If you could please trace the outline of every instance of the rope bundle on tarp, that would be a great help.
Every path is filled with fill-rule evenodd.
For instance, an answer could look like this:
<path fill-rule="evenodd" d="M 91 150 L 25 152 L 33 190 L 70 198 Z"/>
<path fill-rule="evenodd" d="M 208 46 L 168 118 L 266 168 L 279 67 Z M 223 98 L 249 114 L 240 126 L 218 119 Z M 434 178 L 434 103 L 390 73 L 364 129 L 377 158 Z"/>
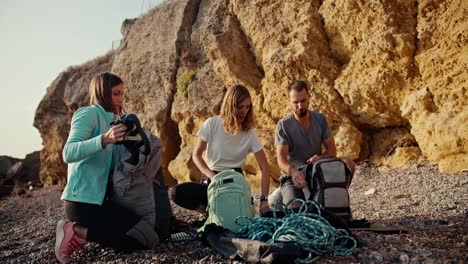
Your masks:
<path fill-rule="evenodd" d="M 291 204 L 301 203 L 299 210 L 295 211 L 288 208 L 278 200 L 273 208 L 280 207 L 285 214 L 282 218 L 277 217 L 276 211 L 273 211 L 273 217 L 258 217 L 251 219 L 247 219 L 244 217 L 238 217 L 235 221 L 243 227 L 236 233 L 239 237 L 266 242 L 271 244 L 277 242 L 294 242 L 300 245 L 304 251 L 310 252 L 306 259 L 296 259 L 296 263 L 309 263 L 315 261 L 322 255 L 343 256 L 348 256 L 357 245 L 356 241 L 346 230 L 334 228 L 326 219 L 321 216 L 319 205 L 312 201 L 306 201 L 299 199 L 295 199 Z"/>

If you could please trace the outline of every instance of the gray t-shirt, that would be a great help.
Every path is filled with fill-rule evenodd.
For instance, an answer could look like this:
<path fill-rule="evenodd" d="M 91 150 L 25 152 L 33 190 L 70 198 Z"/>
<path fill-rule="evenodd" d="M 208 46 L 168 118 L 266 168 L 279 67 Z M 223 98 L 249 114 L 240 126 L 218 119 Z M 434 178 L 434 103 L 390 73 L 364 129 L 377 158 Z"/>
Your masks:
<path fill-rule="evenodd" d="M 311 127 L 307 133 L 304 131 L 292 114 L 289 115 L 283 118 L 278 122 L 275 133 L 275 145 L 288 145 L 288 153 L 287 158 L 291 165 L 297 168 L 307 164 L 306 160 L 315 155 L 321 154 L 321 148 L 323 141 L 327 140 L 331 135 L 326 118 L 322 113 L 310 111 L 311 123 Z"/>

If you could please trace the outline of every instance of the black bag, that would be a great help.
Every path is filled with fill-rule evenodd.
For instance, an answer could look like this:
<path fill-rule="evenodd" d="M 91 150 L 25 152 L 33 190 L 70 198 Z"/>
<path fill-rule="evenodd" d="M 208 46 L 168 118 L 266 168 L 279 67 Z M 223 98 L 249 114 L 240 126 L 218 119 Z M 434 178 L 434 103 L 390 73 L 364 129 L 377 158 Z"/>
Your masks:
<path fill-rule="evenodd" d="M 311 194 L 308 199 L 316 202 L 323 206 L 327 210 L 332 212 L 347 222 L 352 221 L 352 215 L 350 207 L 350 202 L 348 190 L 352 177 L 351 171 L 345 163 L 341 159 L 334 157 L 330 157 L 321 159 L 314 163 L 306 166 L 302 168 L 302 172 L 306 177 Z"/>

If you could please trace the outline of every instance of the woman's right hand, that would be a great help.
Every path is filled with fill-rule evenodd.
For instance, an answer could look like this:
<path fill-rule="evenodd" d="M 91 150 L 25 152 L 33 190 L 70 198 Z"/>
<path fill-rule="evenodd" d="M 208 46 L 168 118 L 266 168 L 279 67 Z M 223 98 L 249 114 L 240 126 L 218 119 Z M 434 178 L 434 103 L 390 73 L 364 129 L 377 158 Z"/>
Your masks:
<path fill-rule="evenodd" d="M 125 135 L 127 130 L 127 126 L 123 124 L 118 124 L 116 125 L 111 127 L 106 133 L 102 135 L 102 144 L 104 148 L 107 144 L 111 144 L 122 141 L 125 139 Z"/>
<path fill-rule="evenodd" d="M 206 142 L 202 139 L 199 137 L 194 148 L 192 155 L 192 159 L 195 164 L 202 174 L 206 176 L 212 180 L 215 175 L 215 174 L 207 165 L 202 156 L 202 155 L 205 150 L 207 146 L 207 142 Z"/>
<path fill-rule="evenodd" d="M 216 175 L 216 173 L 210 170 L 211 173 L 207 174 L 209 175 L 205 175 L 211 179 L 215 179 L 214 178 Z"/>

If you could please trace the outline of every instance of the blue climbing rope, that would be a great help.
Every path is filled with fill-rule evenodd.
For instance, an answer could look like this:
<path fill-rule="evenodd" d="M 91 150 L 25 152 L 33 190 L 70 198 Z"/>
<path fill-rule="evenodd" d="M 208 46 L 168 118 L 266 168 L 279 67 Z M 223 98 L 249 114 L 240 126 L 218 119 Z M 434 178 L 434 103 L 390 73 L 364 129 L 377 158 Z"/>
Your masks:
<path fill-rule="evenodd" d="M 243 216 L 236 218 L 236 222 L 243 227 L 236 233 L 239 237 L 266 242 L 271 244 L 277 242 L 294 242 L 300 245 L 303 249 L 309 253 L 307 257 L 303 259 L 296 259 L 295 263 L 310 263 L 316 261 L 321 255 L 344 256 L 348 256 L 357 245 L 356 240 L 343 229 L 337 229 L 330 225 L 328 221 L 321 216 L 319 205 L 312 201 L 306 201 L 299 199 L 295 199 L 290 204 L 301 204 L 299 208 L 296 212 L 286 206 L 279 200 L 275 202 L 274 208 L 280 208 L 286 215 L 282 218 L 278 218 L 275 209 L 272 218 L 262 217 L 258 217 L 247 220 Z"/>

